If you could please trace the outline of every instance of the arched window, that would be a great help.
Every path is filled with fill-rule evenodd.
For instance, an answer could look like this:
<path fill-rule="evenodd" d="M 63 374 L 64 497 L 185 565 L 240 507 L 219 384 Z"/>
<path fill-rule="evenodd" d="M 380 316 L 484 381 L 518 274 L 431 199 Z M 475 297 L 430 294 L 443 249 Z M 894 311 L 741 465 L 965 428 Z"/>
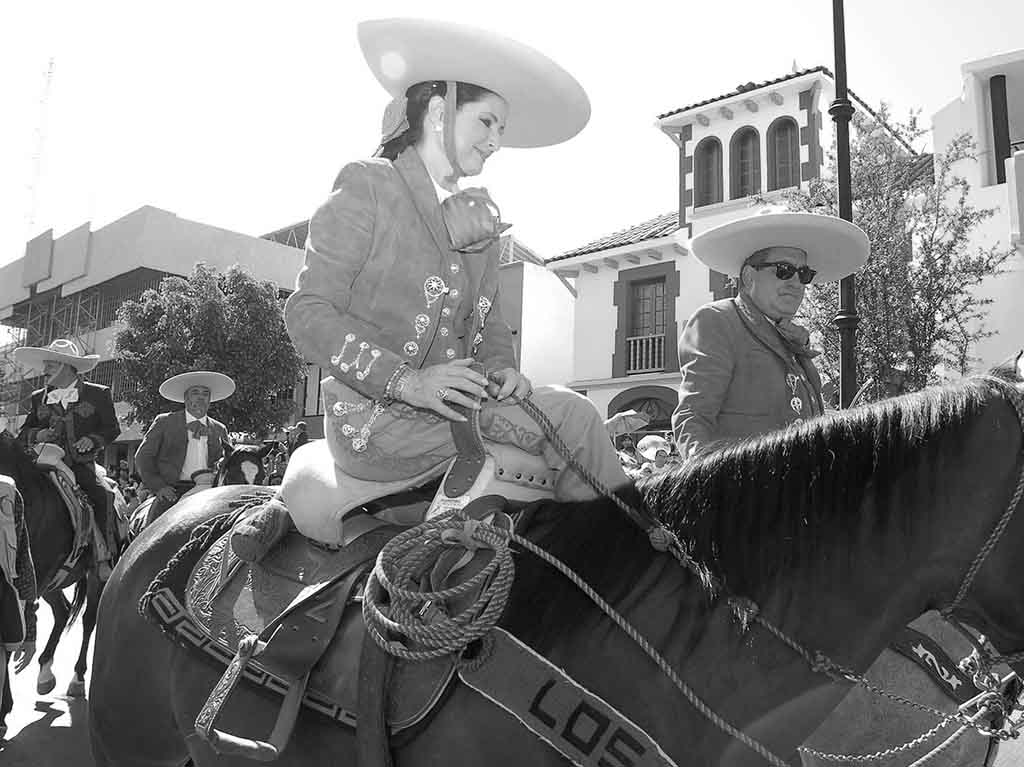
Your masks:
<path fill-rule="evenodd" d="M 767 141 L 768 191 L 800 186 L 800 166 L 799 133 L 797 123 L 791 117 L 782 117 L 775 120 L 768 128 Z"/>
<path fill-rule="evenodd" d="M 713 137 L 707 137 L 697 145 L 694 158 L 695 207 L 718 203 L 723 201 L 722 164 L 722 147 L 718 139 Z"/>
<path fill-rule="evenodd" d="M 737 131 L 732 138 L 730 145 L 730 199 L 736 199 L 760 193 L 761 189 L 759 136 L 755 128 L 747 126 Z"/>

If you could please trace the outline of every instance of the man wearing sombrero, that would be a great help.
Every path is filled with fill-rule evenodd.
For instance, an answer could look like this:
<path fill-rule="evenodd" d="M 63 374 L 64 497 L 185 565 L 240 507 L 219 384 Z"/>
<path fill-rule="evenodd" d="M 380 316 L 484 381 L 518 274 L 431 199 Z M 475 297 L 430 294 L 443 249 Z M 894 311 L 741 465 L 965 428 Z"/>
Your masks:
<path fill-rule="evenodd" d="M 192 371 L 176 375 L 163 382 L 159 389 L 160 395 L 171 401 L 184 404 L 184 409 L 158 415 L 147 431 L 136 453 L 136 466 L 144 484 L 156 498 L 147 518 L 152 521 L 174 504 L 182 494 L 196 486 L 193 477 L 196 473 L 214 469 L 223 455 L 223 443 L 230 443 L 225 425 L 208 415 L 210 404 L 227 398 L 235 391 L 235 384 L 230 377 L 214 371 Z"/>
<path fill-rule="evenodd" d="M 64 452 L 64 461 L 72 471 L 78 484 L 88 497 L 93 508 L 98 529 L 105 538 L 97 543 L 97 560 L 102 570 L 109 565 L 111 554 L 117 547 L 111 525 L 112 496 L 97 476 L 95 458 L 106 445 L 116 439 L 120 433 L 110 388 L 83 380 L 82 375 L 93 369 L 99 361 L 99 355 L 83 355 L 72 340 L 55 339 L 48 347 L 20 347 L 15 350 L 15 359 L 28 367 L 42 371 L 45 387 L 32 393 L 29 413 L 19 433 L 19 440 L 31 447 L 38 443 L 56 443 Z"/>
<path fill-rule="evenodd" d="M 348 164 L 338 174 L 333 193 L 311 218 L 304 267 L 284 310 L 288 331 L 302 355 L 330 372 L 323 385 L 327 458 L 346 475 L 373 482 L 412 478 L 446 462 L 455 454 L 449 420 L 465 420 L 450 405 L 476 408 L 475 396 L 485 400 L 480 419 L 484 438 L 518 446 L 544 458 L 557 470 L 556 496 L 576 500 L 593 497 L 594 491 L 549 444 L 537 424 L 515 403 L 527 394 L 554 422 L 582 465 L 612 489 L 628 483 L 596 408 L 588 399 L 561 387 L 533 387 L 517 367 L 512 333 L 501 315 L 498 297 L 498 238 L 505 229 L 486 190 L 460 188 L 461 179 L 479 174 L 490 156 L 503 147 L 540 147 L 564 142 L 580 132 L 590 117 L 590 102 L 578 82 L 555 62 L 530 47 L 488 31 L 437 20 L 391 19 L 360 23 L 358 35 L 367 64 L 393 99 L 385 112 L 380 145 L 373 159 Z M 290 509 L 299 529 L 315 538 L 326 525 L 304 526 L 300 510 Z M 474 361 L 483 366 L 486 377 L 470 366 Z"/>
<path fill-rule="evenodd" d="M 682 376 L 678 404 L 671 420 L 681 456 L 688 457 L 713 445 L 778 429 L 824 412 L 820 382 L 807 330 L 793 322 L 808 284 L 836 281 L 858 270 L 866 261 L 870 250 L 867 236 L 858 226 L 835 217 L 808 213 L 784 212 L 768 207 L 757 214 L 713 228 L 684 243 L 701 263 L 738 280 L 739 296 L 714 302 L 699 308 L 688 321 L 679 339 L 679 363 Z"/>

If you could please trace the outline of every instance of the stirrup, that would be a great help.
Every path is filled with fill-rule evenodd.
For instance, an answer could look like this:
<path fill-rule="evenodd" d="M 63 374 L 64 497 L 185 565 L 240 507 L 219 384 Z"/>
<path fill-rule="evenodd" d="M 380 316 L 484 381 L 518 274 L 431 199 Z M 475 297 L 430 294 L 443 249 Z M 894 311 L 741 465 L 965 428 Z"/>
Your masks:
<path fill-rule="evenodd" d="M 480 410 L 467 408 L 455 403 L 449 403 L 450 407 L 468 419 L 464 422 L 451 422 L 451 431 L 457 454 L 445 474 L 440 486 L 425 515 L 428 520 L 452 511 L 461 510 L 473 500 L 483 495 L 494 474 L 495 461 L 485 450 L 480 425 Z M 473 368 L 482 372 L 477 364 Z M 473 398 L 478 405 L 480 399 Z"/>

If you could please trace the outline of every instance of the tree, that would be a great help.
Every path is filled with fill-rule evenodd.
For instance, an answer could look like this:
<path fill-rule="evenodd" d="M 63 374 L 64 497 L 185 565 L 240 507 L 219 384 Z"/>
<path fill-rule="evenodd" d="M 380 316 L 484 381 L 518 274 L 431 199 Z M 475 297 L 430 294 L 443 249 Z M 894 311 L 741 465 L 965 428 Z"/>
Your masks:
<path fill-rule="evenodd" d="M 211 405 L 211 415 L 225 422 L 230 431 L 262 436 L 281 427 L 294 413 L 293 388 L 305 368 L 284 327 L 282 300 L 274 283 L 258 280 L 236 265 L 222 274 L 200 262 L 188 278 L 169 277 L 162 281 L 159 290 L 148 290 L 137 300 L 124 303 L 117 318 L 126 326 L 117 334 L 115 358 L 126 378 L 126 399 L 132 408 L 131 416 L 147 426 L 157 414 L 175 409 L 176 405 L 163 399 L 158 392 L 159 383 L 173 375 L 189 370 L 206 369 L 228 374 L 236 383 L 236 391 L 229 399 Z"/>
<path fill-rule="evenodd" d="M 970 185 L 953 171 L 958 162 L 975 161 L 973 138 L 965 134 L 954 138 L 941 154 L 923 155 L 908 151 L 925 133 L 912 113 L 906 123 L 892 122 L 884 106 L 877 119 L 856 112 L 851 133 L 851 181 L 855 222 L 868 234 L 872 254 L 866 266 L 856 274 L 858 315 L 856 354 L 859 380 L 865 390 L 859 401 L 869 401 L 938 382 L 946 369 L 966 374 L 972 365 L 972 346 L 992 333 L 983 326 L 990 300 L 979 297 L 975 289 L 985 278 L 997 274 L 1010 251 L 969 247 L 972 232 L 996 210 L 977 208 L 968 202 Z M 801 313 L 823 353 L 819 361 L 824 378 L 838 395 L 839 333 L 833 322 L 839 307 L 838 283 L 811 287 Z M 835 151 L 829 155 L 833 178 L 815 179 L 807 189 L 787 194 L 789 208 L 837 215 L 837 194 L 835 186 Z"/>

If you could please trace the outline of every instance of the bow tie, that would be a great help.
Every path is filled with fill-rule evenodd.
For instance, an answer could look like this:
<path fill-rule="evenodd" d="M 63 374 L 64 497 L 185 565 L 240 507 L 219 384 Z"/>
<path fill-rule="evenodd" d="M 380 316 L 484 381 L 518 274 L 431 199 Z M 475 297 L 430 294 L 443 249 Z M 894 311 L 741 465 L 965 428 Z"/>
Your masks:
<path fill-rule="evenodd" d="M 189 423 L 187 427 L 191 434 L 192 438 L 196 439 L 200 439 L 209 435 L 209 426 L 197 420 Z"/>
<path fill-rule="evenodd" d="M 78 402 L 79 398 L 79 391 L 76 384 L 64 388 L 56 388 L 49 391 L 46 396 L 46 404 L 58 404 L 66 409 L 71 404 Z"/>

